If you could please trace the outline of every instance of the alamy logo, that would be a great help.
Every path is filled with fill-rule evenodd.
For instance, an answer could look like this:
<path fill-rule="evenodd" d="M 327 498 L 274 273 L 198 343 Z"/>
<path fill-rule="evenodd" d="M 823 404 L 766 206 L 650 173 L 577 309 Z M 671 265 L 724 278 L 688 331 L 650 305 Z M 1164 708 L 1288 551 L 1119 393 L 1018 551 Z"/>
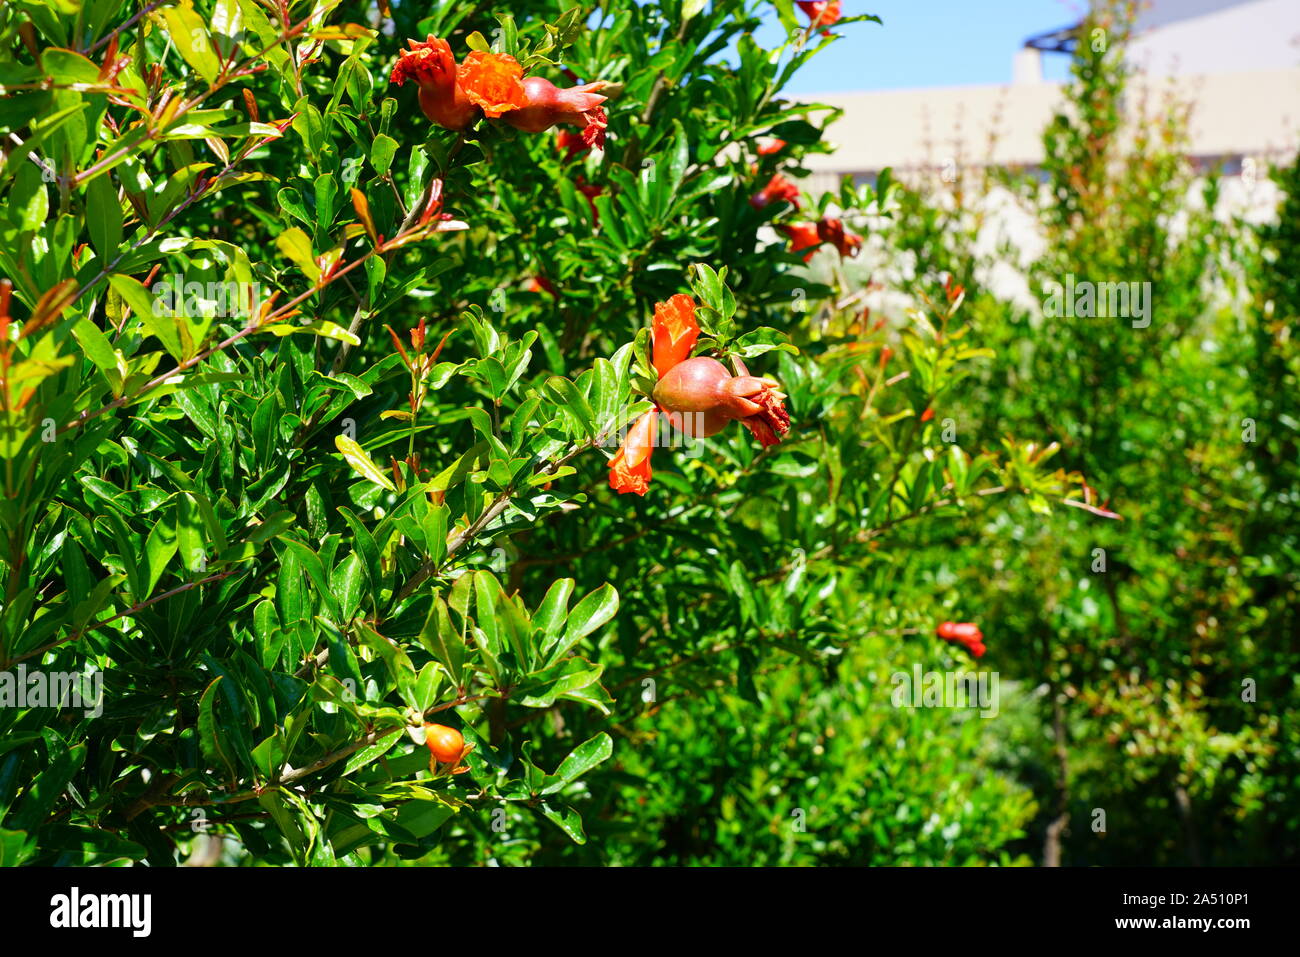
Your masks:
<path fill-rule="evenodd" d="M 1151 282 L 1106 282 L 1076 281 L 1074 274 L 1066 274 L 1065 285 L 1051 280 L 1044 284 L 1044 314 L 1050 318 L 1130 318 L 1133 328 L 1147 328 L 1151 321 Z"/>
<path fill-rule="evenodd" d="M 0 708 L 72 708 L 82 710 L 87 717 L 100 717 L 103 712 L 103 672 L 96 670 L 85 672 L 48 672 L 37 670 L 29 671 L 25 665 L 19 664 L 15 670 L 0 672 Z"/>
<path fill-rule="evenodd" d="M 709 434 L 709 421 L 705 412 L 676 412 L 656 416 L 650 442 L 652 448 L 678 449 L 684 458 L 699 458 L 705 453 L 706 445 L 702 436 Z M 618 426 L 597 439 L 597 444 L 603 447 L 621 447 L 626 441 L 629 433 L 640 417 L 635 416 L 619 422 Z"/>
<path fill-rule="evenodd" d="M 182 317 L 248 318 L 257 314 L 265 298 L 260 284 L 231 281 L 187 282 L 178 274 L 156 283 L 150 289 L 154 298 L 154 314 L 160 317 Z"/>
<path fill-rule="evenodd" d="M 996 717 L 998 709 L 999 672 L 923 672 L 919 663 L 913 666 L 912 673 L 897 672 L 890 677 L 894 689 L 891 700 L 895 708 L 980 708 L 980 717 Z"/>
<path fill-rule="evenodd" d="M 75 885 L 68 894 L 59 894 L 51 897 L 50 927 L 62 929 L 93 928 L 130 928 L 135 937 L 148 937 L 151 932 L 151 894 L 82 894 Z"/>

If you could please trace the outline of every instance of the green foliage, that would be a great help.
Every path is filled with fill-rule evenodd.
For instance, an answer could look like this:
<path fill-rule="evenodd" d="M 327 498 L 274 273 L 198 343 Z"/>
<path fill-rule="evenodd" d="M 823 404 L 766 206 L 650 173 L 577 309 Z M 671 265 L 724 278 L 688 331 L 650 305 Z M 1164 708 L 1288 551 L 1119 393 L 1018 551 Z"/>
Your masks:
<path fill-rule="evenodd" d="M 1223 180 L 1215 170 L 1198 176 L 1184 157 L 1186 105 L 1137 84 L 1121 60 L 1132 5 L 1100 4 L 1081 30 L 1067 105 L 1046 129 L 1044 176 L 997 176 L 971 185 L 951 213 L 919 192 L 903 199 L 897 244 L 917 252 L 919 274 L 954 274 L 972 290 L 966 307 L 995 355 L 956 414 L 985 441 L 1008 430 L 1042 427 L 1060 439 L 1065 466 L 1080 469 L 1125 520 L 1101 525 L 1078 511 L 1043 515 L 1013 510 L 995 526 L 964 526 L 957 541 L 979 538 L 981 550 L 954 570 L 966 607 L 984 608 L 1014 652 L 1014 673 L 1044 688 L 1039 725 L 1005 742 L 1005 759 L 1018 778 L 1038 782 L 1041 815 L 1034 829 L 1045 858 L 1072 863 L 1246 863 L 1296 859 L 1295 826 L 1265 810 L 1267 802 L 1294 803 L 1297 783 L 1293 757 L 1296 591 L 1292 503 L 1296 492 L 1294 300 L 1287 300 L 1287 261 L 1295 262 L 1295 173 L 1278 177 L 1288 197 L 1275 224 L 1255 229 L 1220 215 Z M 992 259 L 1014 258 L 1010 251 L 978 252 L 971 211 L 994 185 L 1009 186 L 1039 217 L 1047 248 L 1026 270 L 1035 309 L 1000 301 L 979 284 Z M 1150 283 L 1150 324 L 1133 317 L 1052 316 L 1046 307 L 1051 284 L 1065 285 L 1068 275 L 1079 281 Z M 1120 105 L 1124 99 L 1148 121 L 1125 122 Z M 1094 828 L 1098 808 L 1108 815 L 1104 834 Z"/>
<path fill-rule="evenodd" d="M 1066 559 L 1042 545 L 1043 567 L 1014 565 L 1014 546 L 1126 533 L 1076 508 L 1084 476 L 1130 501 L 1155 501 L 1166 541 L 1131 542 L 1133 565 L 1169 552 L 1195 506 L 1162 490 L 1169 466 L 1131 453 L 1175 409 L 1158 356 L 1128 329 L 1062 335 L 993 321 L 1000 307 L 975 289 L 922 299 L 901 330 L 872 323 L 831 247 L 806 264 L 771 227 L 801 221 L 791 204 L 748 201 L 778 170 L 795 177 L 823 143 L 824 110 L 780 96 L 791 75 L 832 38 L 800 25 L 788 0 L 775 4 L 789 36 L 775 51 L 753 41 L 760 6 L 743 2 L 459 7 L 306 0 L 24 0 L 0 7 L 0 272 L 13 287 L 0 304 L 1 672 L 83 676 L 88 705 L 0 701 L 0 863 L 180 863 L 221 834 L 227 863 L 1022 863 L 1035 808 L 1037 742 L 1011 755 L 995 730 L 1034 727 L 1040 681 L 1114 715 L 1113 659 L 1088 655 L 1086 684 L 1071 669 L 1102 613 L 1067 587 Z M 780 381 L 794 424 L 781 444 L 762 449 L 740 428 L 657 452 L 647 496 L 615 495 L 606 473 L 625 426 L 650 406 L 650 320 L 657 302 L 693 293 L 706 351 Z M 413 84 L 390 85 L 400 37 L 446 36 L 458 58 L 473 49 L 512 53 L 535 75 L 607 83 L 608 146 L 580 155 L 491 119 L 458 134 L 426 122 Z M 1203 611 L 1246 614 L 1247 585 L 1200 600 L 1223 571 L 1212 563 L 1166 619 L 1141 691 L 1189 689 L 1143 777 L 1205 790 L 1231 786 L 1244 815 L 1263 797 L 1277 730 L 1244 719 L 1231 729 L 1197 701 L 1208 648 L 1180 657 L 1175 636 Z M 1183 187 L 1162 152 L 1111 193 L 1105 163 L 1091 167 L 1101 186 L 1069 200 L 1127 212 L 1090 231 L 1073 212 L 1056 217 L 1047 274 L 1103 253 L 1097 269 L 1146 270 L 1179 321 L 1162 336 L 1190 338 L 1195 277 L 1213 243 L 1201 222 L 1178 245 L 1141 215 L 1141 191 Z M 1001 725 L 964 711 L 894 706 L 893 676 L 916 665 L 946 674 L 971 663 L 930 639 L 937 619 L 963 615 L 997 623 L 996 658 L 1007 688 Z M 896 220 L 900 247 L 940 240 L 938 227 L 915 228 L 916 199 L 882 177 L 813 199 L 816 214 Z M 463 732 L 466 770 L 432 763 L 423 742 L 426 721 Z M 1060 171 L 1108 119 L 1056 124 Z M 1114 411 L 1148 407 L 1143 420 L 1102 423 L 1088 412 L 1101 375 Z M 1171 588 L 1159 575 L 1114 605 L 1131 620 Z M 1034 607 L 1058 593 L 1060 626 L 1049 643 Z M 1036 350 L 1024 379 L 1009 364 L 1023 335 Z M 986 414 L 954 439 L 945 410 Z M 1294 480 L 1283 447 L 1273 446 L 1276 489 Z M 1174 364 L 1183 383 L 1204 372 L 1192 350 Z M 1292 587 L 1283 561 L 1251 572 Z M 1208 767 L 1186 768 L 1188 745 L 1215 757 Z M 917 292 L 948 264 L 927 262 Z M 1119 95 L 1106 60 L 1092 72 Z M 1280 234 L 1264 247 L 1295 255 Z"/>

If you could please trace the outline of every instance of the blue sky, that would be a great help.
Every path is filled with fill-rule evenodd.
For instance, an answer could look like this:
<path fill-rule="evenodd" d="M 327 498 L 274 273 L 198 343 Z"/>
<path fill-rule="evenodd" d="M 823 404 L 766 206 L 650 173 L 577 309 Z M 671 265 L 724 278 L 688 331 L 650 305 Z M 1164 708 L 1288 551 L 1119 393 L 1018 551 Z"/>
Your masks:
<path fill-rule="evenodd" d="M 798 72 L 786 92 L 815 93 L 976 84 L 1003 84 L 1011 81 L 1013 56 L 1027 37 L 1076 22 L 1086 5 L 1082 0 L 842 0 L 843 15 L 870 14 L 880 16 L 884 24 L 858 23 L 836 28 L 841 37 Z M 774 15 L 755 35 L 761 46 L 773 47 L 782 43 L 781 29 Z M 1044 65 L 1046 79 L 1063 79 L 1069 66 L 1064 54 L 1045 54 Z"/>

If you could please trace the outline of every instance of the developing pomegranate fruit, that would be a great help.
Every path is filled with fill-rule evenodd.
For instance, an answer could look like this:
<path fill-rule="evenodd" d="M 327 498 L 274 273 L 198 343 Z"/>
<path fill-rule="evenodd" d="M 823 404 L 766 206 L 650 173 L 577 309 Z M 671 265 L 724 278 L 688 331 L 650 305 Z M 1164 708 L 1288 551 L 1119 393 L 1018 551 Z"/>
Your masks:
<path fill-rule="evenodd" d="M 410 40 L 410 49 L 402 52 L 391 74 L 391 82 L 401 86 L 408 78 L 418 83 L 420 107 L 435 125 L 462 132 L 481 117 L 501 119 L 525 132 L 537 133 L 561 123 L 581 127 L 581 140 L 586 146 L 603 148 L 608 119 L 601 105 L 608 98 L 597 92 L 609 85 L 604 80 L 563 90 L 542 77 L 523 77 L 523 68 L 511 55 L 473 50 L 457 65 L 447 40 L 430 35 L 427 41 Z"/>
<path fill-rule="evenodd" d="M 715 359 L 699 356 L 679 363 L 660 379 L 652 395 L 659 407 L 669 413 L 670 421 L 687 434 L 705 436 L 716 434 L 730 420 L 740 420 L 764 446 L 775 445 L 789 428 L 790 418 L 782 402 L 785 397 L 774 380 L 751 377 L 739 362 L 741 374 L 733 376 L 722 363 Z M 696 413 L 690 416 L 683 416 L 679 413 Z"/>
<path fill-rule="evenodd" d="M 659 416 L 664 415 L 673 427 L 695 438 L 715 435 L 730 421 L 739 420 L 765 447 L 776 444 L 789 429 L 790 417 L 783 402 L 786 397 L 774 380 L 751 376 L 741 360 L 734 358 L 735 376 L 719 360 L 705 356 L 689 358 L 701 331 L 695 319 L 696 304 L 690 296 L 679 294 L 656 305 L 652 331 L 652 364 L 659 380 L 652 395 L 657 407 L 639 417 L 628 431 L 622 445 L 610 461 L 609 485 L 618 493 L 646 494 L 652 474 L 650 459 L 656 440 Z"/>
<path fill-rule="evenodd" d="M 457 764 L 467 751 L 462 734 L 454 728 L 442 725 L 429 723 L 424 726 L 427 746 L 433 758 L 440 764 Z"/>
<path fill-rule="evenodd" d="M 604 81 L 563 89 L 541 77 L 527 77 L 522 81 L 527 104 L 503 115 L 505 122 L 524 132 L 533 133 L 542 132 L 562 123 L 582 127 L 582 141 L 589 147 L 603 148 L 607 122 L 605 113 L 601 105 L 607 98 L 597 92 L 607 85 Z"/>

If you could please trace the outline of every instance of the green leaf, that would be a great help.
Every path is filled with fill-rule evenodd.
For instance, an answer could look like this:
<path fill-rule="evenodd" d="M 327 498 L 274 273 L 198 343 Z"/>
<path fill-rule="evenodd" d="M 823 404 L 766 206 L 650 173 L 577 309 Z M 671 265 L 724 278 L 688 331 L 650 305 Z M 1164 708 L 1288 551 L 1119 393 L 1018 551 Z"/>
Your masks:
<path fill-rule="evenodd" d="M 123 238 L 123 215 L 116 191 L 108 174 L 93 179 L 86 185 L 87 219 L 89 227 L 91 244 L 103 262 L 108 263 L 114 258 Z"/>
<path fill-rule="evenodd" d="M 276 247 L 284 256 L 297 265 L 311 282 L 315 283 L 321 275 L 321 270 L 315 259 L 310 238 L 301 228 L 292 227 L 279 234 L 275 242 Z"/>
<path fill-rule="evenodd" d="M 336 620 L 342 617 L 336 596 L 334 595 L 326 575 L 324 565 L 320 556 L 305 544 L 291 537 L 282 535 L 278 538 L 298 558 L 301 568 L 306 571 L 314 586 L 320 599 Z M 286 621 L 296 620 L 285 617 Z"/>
<path fill-rule="evenodd" d="M 541 794 L 549 794 L 560 790 L 610 757 L 613 751 L 612 739 L 607 733 L 601 732 L 577 747 L 567 756 L 554 773 L 560 779 L 542 790 Z"/>
<path fill-rule="evenodd" d="M 378 467 L 360 445 L 353 440 L 344 435 L 338 435 L 335 439 L 336 448 L 340 451 L 353 470 L 370 481 L 389 491 L 397 491 L 392 482 Z"/>
<path fill-rule="evenodd" d="M 309 333 L 326 338 L 342 341 L 354 346 L 360 345 L 360 340 L 357 336 L 338 324 L 322 320 L 308 324 L 274 324 L 262 326 L 262 330 L 281 337 L 297 333 Z"/>
<path fill-rule="evenodd" d="M 619 608 L 619 597 L 616 589 L 607 583 L 583 598 L 568 616 L 566 628 L 562 638 L 548 652 L 549 661 L 558 660 L 585 636 L 597 630 L 613 618 Z"/>
<path fill-rule="evenodd" d="M 533 623 L 550 639 L 558 637 L 567 615 L 569 602 L 575 586 L 575 580 L 568 578 L 556 580 L 548 590 L 542 602 L 533 616 Z M 548 651 L 554 640 L 547 640 L 543 645 L 543 652 Z"/>
<path fill-rule="evenodd" d="M 220 62 L 203 18 L 195 10 L 191 0 L 182 0 L 179 4 L 154 13 L 155 18 L 161 17 L 165 23 L 174 48 L 203 79 L 210 84 L 216 79 L 220 72 Z"/>
<path fill-rule="evenodd" d="M 363 562 L 356 552 L 351 552 L 335 570 L 331 576 L 331 585 L 333 592 L 339 601 L 342 619 L 349 620 L 357 614 L 363 598 L 368 591 L 369 577 Z"/>
<path fill-rule="evenodd" d="M 200 699 L 198 725 L 201 750 L 209 764 L 223 766 L 231 780 L 237 780 L 237 772 L 227 745 L 223 741 L 215 710 L 217 697 L 216 690 L 223 678 L 219 676 L 208 685 Z"/>
<path fill-rule="evenodd" d="M 464 685 L 464 663 L 466 647 L 463 637 L 452 623 L 447 605 L 440 596 L 435 598 L 419 636 L 419 641 L 444 668 L 454 685 L 459 688 Z"/>
<path fill-rule="evenodd" d="M 22 831 L 0 829 L 0 867 L 14 867 L 19 866 L 36 850 L 36 840 Z"/>
<path fill-rule="evenodd" d="M 379 633 L 362 620 L 355 623 L 356 634 L 361 641 L 378 653 L 384 662 L 395 686 L 401 690 L 404 698 L 411 707 L 416 707 L 414 691 L 417 676 L 413 665 L 407 653 L 394 642 Z"/>
<path fill-rule="evenodd" d="M 100 329 L 87 319 L 81 319 L 73 327 L 73 335 L 85 354 L 104 376 L 115 396 L 122 394 L 122 386 L 127 374 L 127 367 L 124 359 L 112 346 L 107 338 Z"/>
<path fill-rule="evenodd" d="M 552 399 L 565 411 L 575 418 L 589 438 L 594 438 L 597 432 L 593 413 L 586 399 L 571 381 L 561 376 L 552 376 L 545 382 L 545 389 Z"/>
<path fill-rule="evenodd" d="M 129 307 L 144 327 L 147 333 L 156 337 L 173 357 L 180 361 L 187 358 L 176 324 L 169 316 L 158 316 L 154 296 L 136 279 L 123 275 L 111 275 L 108 280 L 111 286 Z"/>
<path fill-rule="evenodd" d="M 566 805 L 555 807 L 546 802 L 541 802 L 538 806 L 538 811 L 545 817 L 553 823 L 575 843 L 580 845 L 585 844 L 586 840 L 581 817 L 577 811 L 571 807 Z"/>
<path fill-rule="evenodd" d="M 387 173 L 391 165 L 392 160 L 398 148 L 398 142 L 391 137 L 381 133 L 376 136 L 371 146 L 370 158 L 372 166 L 382 175 Z"/>

